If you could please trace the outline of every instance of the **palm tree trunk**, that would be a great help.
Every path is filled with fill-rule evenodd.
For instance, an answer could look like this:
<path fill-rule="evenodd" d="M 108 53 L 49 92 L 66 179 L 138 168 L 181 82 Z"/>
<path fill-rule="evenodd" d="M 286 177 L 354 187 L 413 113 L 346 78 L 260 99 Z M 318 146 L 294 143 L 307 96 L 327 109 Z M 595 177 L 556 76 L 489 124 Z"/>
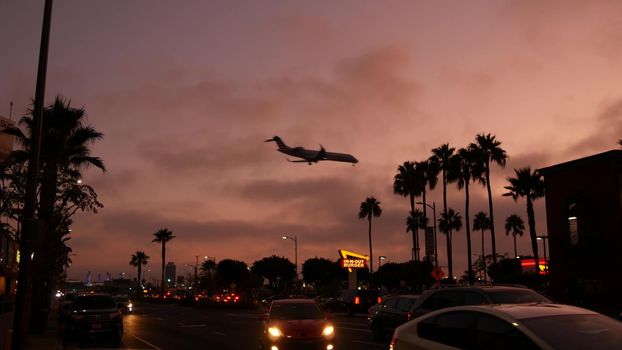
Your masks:
<path fill-rule="evenodd" d="M 371 211 L 370 214 L 368 216 L 368 232 L 369 240 L 370 262 L 370 279 L 372 278 L 371 276 L 373 273 L 373 259 L 372 248 L 371 229 L 371 220 L 372 222 L 371 214 L 372 216 Z"/>
<path fill-rule="evenodd" d="M 448 266 L 448 277 L 449 277 L 452 282 L 453 280 L 453 273 L 452 256 L 452 252 L 451 235 L 452 231 L 450 229 L 447 234 L 447 238 Z"/>
<path fill-rule="evenodd" d="M 481 259 L 483 274 L 484 282 L 488 281 L 487 280 L 486 273 L 485 252 L 484 245 L 485 240 L 485 231 L 486 230 L 482 229 L 482 252 Z"/>
<path fill-rule="evenodd" d="M 532 202 L 530 198 L 527 198 L 527 210 L 529 230 L 530 234 L 535 263 L 536 273 L 539 274 L 539 257 L 538 252 L 537 235 L 535 227 L 535 216 Z"/>
<path fill-rule="evenodd" d="M 413 252 L 414 260 L 418 261 L 419 259 L 419 239 L 417 230 L 413 230 Z M 410 194 L 410 199 L 411 213 L 414 213 L 415 206 L 414 205 L 414 196 Z"/>
<path fill-rule="evenodd" d="M 427 211 L 426 196 L 426 186 L 424 182 L 424 184 L 422 194 L 423 211 L 423 215 L 425 219 L 424 238 L 424 246 L 426 242 L 425 243 L 426 232 L 428 225 Z M 429 256 L 426 251 L 426 259 L 429 263 L 431 261 L 430 256 Z"/>
<path fill-rule="evenodd" d="M 466 197 L 465 204 L 465 208 L 466 216 L 465 214 L 466 227 L 467 249 L 468 274 L 468 278 L 469 284 L 474 284 L 474 276 L 472 266 L 472 258 L 471 235 L 470 230 L 469 207 L 469 186 L 468 181 L 465 181 L 465 191 Z"/>
<path fill-rule="evenodd" d="M 164 297 L 165 289 L 165 243 L 164 241 L 160 244 L 162 244 L 162 249 L 161 253 L 162 259 L 161 268 L 162 266 L 161 277 L 161 299 L 165 298 Z"/>
<path fill-rule="evenodd" d="M 518 257 L 517 250 L 517 246 L 516 235 L 514 232 L 513 236 L 514 244 L 515 258 Z"/>
<path fill-rule="evenodd" d="M 491 241 L 492 247 L 493 263 L 497 263 L 496 254 L 495 229 L 493 209 L 493 205 L 492 198 L 490 183 L 490 165 L 488 160 L 485 165 L 486 179 L 487 190 L 488 196 L 489 206 L 489 210 L 491 225 Z"/>
<path fill-rule="evenodd" d="M 142 285 L 141 282 L 141 272 L 142 262 L 139 261 L 138 270 L 138 283 L 139 289 L 141 289 L 140 286 Z M 141 291 L 142 293 L 142 290 Z"/>

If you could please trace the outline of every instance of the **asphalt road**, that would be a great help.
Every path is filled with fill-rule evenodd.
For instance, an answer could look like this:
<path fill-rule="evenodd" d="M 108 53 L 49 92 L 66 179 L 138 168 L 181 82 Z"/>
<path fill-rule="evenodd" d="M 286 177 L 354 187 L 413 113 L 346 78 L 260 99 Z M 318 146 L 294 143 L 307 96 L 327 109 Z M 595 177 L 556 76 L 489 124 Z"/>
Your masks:
<path fill-rule="evenodd" d="M 174 305 L 138 304 L 134 314 L 124 316 L 125 332 L 120 349 L 176 350 L 195 349 L 224 350 L 258 350 L 264 324 L 259 319 L 260 310 L 236 309 L 220 309 L 185 307 Z M 351 317 L 335 314 L 332 321 L 336 328 L 336 337 L 334 343 L 336 350 L 375 350 L 388 349 L 388 339 L 385 343 L 375 341 L 367 327 L 365 315 Z M 81 343 L 66 343 L 64 349 L 107 349 L 114 348 L 104 339 L 92 339 Z"/>

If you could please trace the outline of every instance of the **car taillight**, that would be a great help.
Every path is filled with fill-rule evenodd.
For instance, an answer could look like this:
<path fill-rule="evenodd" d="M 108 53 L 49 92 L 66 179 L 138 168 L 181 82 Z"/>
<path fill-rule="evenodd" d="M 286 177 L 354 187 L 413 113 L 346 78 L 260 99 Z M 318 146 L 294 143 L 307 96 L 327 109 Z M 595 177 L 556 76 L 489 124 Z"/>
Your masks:
<path fill-rule="evenodd" d="M 360 297 L 358 296 L 356 296 L 354 300 L 354 304 L 357 305 L 361 304 L 360 303 Z"/>
<path fill-rule="evenodd" d="M 379 305 L 382 301 L 382 297 L 378 296 L 377 298 L 377 302 Z"/>

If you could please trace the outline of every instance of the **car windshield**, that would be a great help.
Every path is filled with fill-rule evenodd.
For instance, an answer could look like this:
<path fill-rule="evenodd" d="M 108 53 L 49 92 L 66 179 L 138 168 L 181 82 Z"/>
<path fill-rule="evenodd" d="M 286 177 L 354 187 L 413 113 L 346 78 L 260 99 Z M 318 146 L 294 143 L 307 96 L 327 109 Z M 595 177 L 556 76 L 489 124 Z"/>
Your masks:
<path fill-rule="evenodd" d="M 534 332 L 553 348 L 558 349 L 593 350 L 618 349 L 622 349 L 622 323 L 609 317 L 597 314 L 566 315 L 525 319 L 522 320 L 526 327 Z"/>
<path fill-rule="evenodd" d="M 316 304 L 312 303 L 282 303 L 280 304 L 274 304 L 271 309 L 270 319 L 279 320 L 313 319 L 323 319 L 324 315 L 320 308 Z"/>
<path fill-rule="evenodd" d="M 495 304 L 511 304 L 534 303 L 551 303 L 552 300 L 534 291 L 527 289 L 522 290 L 509 290 L 487 291 L 487 293 Z"/>
<path fill-rule="evenodd" d="M 98 309 L 108 309 L 115 308 L 116 306 L 111 296 L 85 296 L 83 297 L 76 297 L 73 301 L 73 305 L 75 309 L 83 310 Z"/>

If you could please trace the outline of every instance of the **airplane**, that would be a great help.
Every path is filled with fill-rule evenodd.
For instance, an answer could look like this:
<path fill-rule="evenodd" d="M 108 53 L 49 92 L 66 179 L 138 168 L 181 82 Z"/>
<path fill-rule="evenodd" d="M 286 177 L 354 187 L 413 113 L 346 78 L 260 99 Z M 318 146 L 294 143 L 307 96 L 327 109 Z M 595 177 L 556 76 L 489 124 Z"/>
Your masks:
<path fill-rule="evenodd" d="M 303 158 L 300 160 L 291 160 L 287 159 L 288 161 L 296 163 L 307 163 L 310 165 L 317 162 L 326 160 L 344 162 L 355 164 L 359 161 L 353 156 L 349 154 L 329 152 L 326 151 L 322 145 L 320 145 L 321 149 L 319 151 L 315 150 L 308 150 L 302 147 L 294 147 L 292 148 L 286 145 L 279 136 L 274 136 L 274 137 L 264 141 L 269 142 L 273 141 L 277 143 L 278 147 L 278 151 L 294 157 Z"/>

